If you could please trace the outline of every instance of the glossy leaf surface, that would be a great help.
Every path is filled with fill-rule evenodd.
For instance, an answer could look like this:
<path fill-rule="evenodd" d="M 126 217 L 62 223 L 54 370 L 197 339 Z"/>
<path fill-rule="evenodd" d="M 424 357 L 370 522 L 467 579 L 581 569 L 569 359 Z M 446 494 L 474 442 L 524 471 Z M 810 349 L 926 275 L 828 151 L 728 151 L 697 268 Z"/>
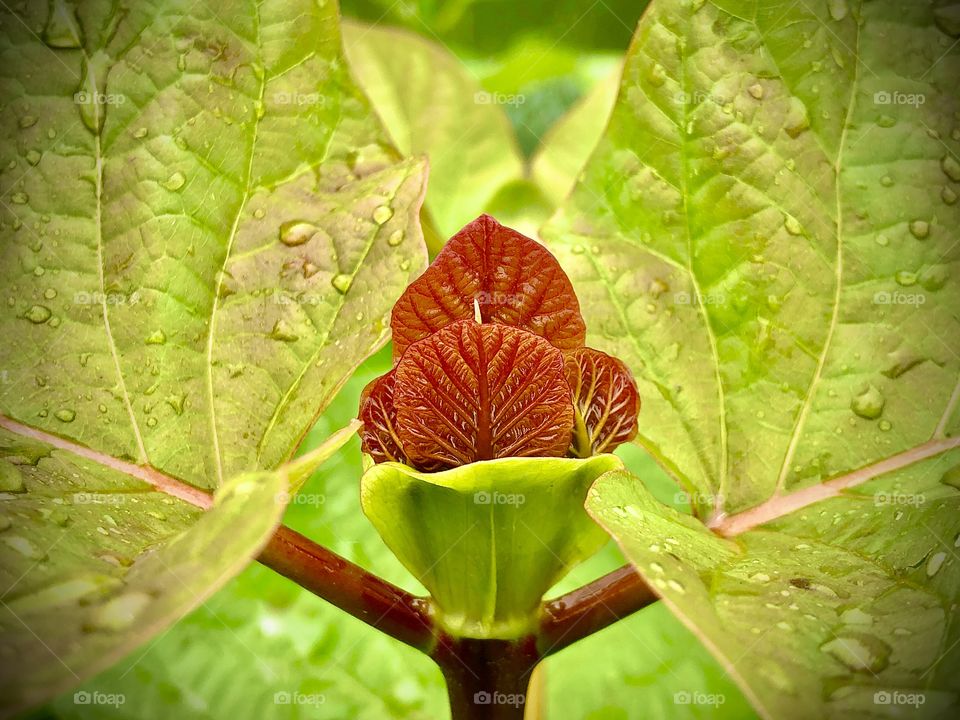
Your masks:
<path fill-rule="evenodd" d="M 577 298 L 566 275 L 550 252 L 537 242 L 501 225 L 492 217 L 484 215 L 466 226 L 450 240 L 425 273 L 410 285 L 395 305 L 391 321 L 396 360 L 400 358 L 409 345 L 454 322 L 474 317 L 476 301 L 484 323 L 500 323 L 524 329 L 545 338 L 560 349 L 570 349 L 584 345 L 585 328 Z"/>
<path fill-rule="evenodd" d="M 630 372 L 620 360 L 592 348 L 581 348 L 565 354 L 565 373 L 572 392 L 575 411 L 574 432 L 571 454 L 581 457 L 613 451 L 619 445 L 632 439 L 637 433 L 637 417 L 640 407 L 640 401 L 636 386 Z"/>
<path fill-rule="evenodd" d="M 410 462 L 421 470 L 435 470 L 482 460 L 515 456 L 562 456 L 567 450 L 573 425 L 573 409 L 569 387 L 564 377 L 563 354 L 544 339 L 526 331 L 500 324 L 481 324 L 468 320 L 454 323 L 409 347 L 396 369 L 395 403 L 399 438 Z"/>

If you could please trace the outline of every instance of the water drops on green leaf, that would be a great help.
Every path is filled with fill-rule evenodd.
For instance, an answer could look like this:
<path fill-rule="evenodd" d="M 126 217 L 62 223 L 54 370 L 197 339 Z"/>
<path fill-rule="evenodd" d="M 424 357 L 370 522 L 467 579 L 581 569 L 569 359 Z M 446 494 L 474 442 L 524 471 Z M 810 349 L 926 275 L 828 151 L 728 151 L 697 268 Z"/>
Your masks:
<path fill-rule="evenodd" d="M 50 309 L 43 305 L 32 305 L 25 313 L 23 317 L 35 324 L 41 324 L 47 322 L 50 318 L 52 314 Z"/>
<path fill-rule="evenodd" d="M 851 410 L 863 419 L 873 420 L 879 418 L 883 411 L 885 403 L 885 399 L 881 391 L 875 386 L 871 384 L 868 387 L 854 397 L 851 402 Z"/>
<path fill-rule="evenodd" d="M 186 184 L 186 177 L 181 171 L 175 171 L 164 181 L 162 183 L 163 187 L 172 192 L 180 191 Z"/>

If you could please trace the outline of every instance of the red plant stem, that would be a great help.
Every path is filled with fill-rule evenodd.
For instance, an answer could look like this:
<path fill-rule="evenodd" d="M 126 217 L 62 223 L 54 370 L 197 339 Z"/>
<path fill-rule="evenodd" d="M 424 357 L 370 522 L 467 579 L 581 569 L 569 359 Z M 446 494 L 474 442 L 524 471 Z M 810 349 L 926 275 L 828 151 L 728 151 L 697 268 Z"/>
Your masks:
<path fill-rule="evenodd" d="M 655 602 L 657 597 L 631 565 L 626 565 L 582 587 L 544 604 L 541 611 L 541 622 L 538 637 L 538 647 L 543 658 L 574 643 Z"/>
<path fill-rule="evenodd" d="M 453 720 L 523 720 L 528 686 L 533 670 L 541 659 L 535 638 L 530 636 L 516 640 L 453 638 L 443 636 L 432 654 L 445 677 Z"/>
<path fill-rule="evenodd" d="M 392 637 L 428 654 L 437 643 L 428 601 L 417 597 L 365 570 L 285 526 L 280 526 L 258 558 L 260 562 L 343 610 Z"/>

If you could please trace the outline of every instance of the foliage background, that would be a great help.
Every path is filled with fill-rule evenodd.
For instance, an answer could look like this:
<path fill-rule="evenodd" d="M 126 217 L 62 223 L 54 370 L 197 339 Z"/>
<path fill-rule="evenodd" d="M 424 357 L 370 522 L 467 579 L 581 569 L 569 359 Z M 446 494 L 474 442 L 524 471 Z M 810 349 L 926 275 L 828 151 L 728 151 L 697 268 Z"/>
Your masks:
<path fill-rule="evenodd" d="M 34 715 L 38 718 L 264 718 L 447 718 L 443 680 L 431 661 L 339 611 L 256 563 L 176 626 L 78 690 L 123 694 L 127 700 L 121 708 L 75 705 L 72 692 Z M 464 71 L 489 95 L 524 98 L 496 106 L 509 120 L 524 169 L 491 196 L 484 207 L 468 208 L 472 216 L 487 209 L 506 222 L 533 228 L 547 218 L 560 198 L 530 181 L 530 162 L 556 122 L 605 82 L 610 87 L 645 3 L 626 0 L 527 2 L 468 0 L 439 1 L 343 0 L 343 15 L 379 27 L 400 26 L 458 58 Z M 560 653 L 545 663 L 545 708 L 564 717 L 615 720 L 634 718 L 746 718 L 754 715 L 736 686 L 696 639 L 659 603 Z M 409 590 L 422 590 L 383 545 L 359 509 L 358 480 L 361 473 L 359 442 L 355 439 L 311 479 L 285 517 L 286 524 Z M 355 416 L 360 390 L 389 367 L 389 346 L 361 366 L 311 432 L 303 448 L 306 452 Z M 619 452 L 631 470 L 645 479 L 661 501 L 682 507 L 674 485 L 641 449 L 626 446 Z M 612 541 L 602 552 L 576 570 L 554 591 L 563 592 L 625 563 Z M 312 706 L 276 705 L 275 693 L 299 693 L 322 696 L 325 702 Z M 676 693 L 702 693 L 723 698 L 718 706 L 675 703 Z M 603 112 L 587 120 L 596 133 L 602 128 Z M 572 131 L 570 141 L 582 139 Z"/>

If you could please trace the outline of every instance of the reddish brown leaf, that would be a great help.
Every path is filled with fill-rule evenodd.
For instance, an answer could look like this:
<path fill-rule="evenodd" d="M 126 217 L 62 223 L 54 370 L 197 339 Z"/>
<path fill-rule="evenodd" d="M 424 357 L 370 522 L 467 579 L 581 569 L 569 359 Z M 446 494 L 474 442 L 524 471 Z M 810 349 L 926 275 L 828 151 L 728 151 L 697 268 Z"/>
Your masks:
<path fill-rule="evenodd" d="M 409 286 L 394 307 L 391 322 L 394 345 L 394 359 L 398 360 L 409 345 L 456 321 L 473 318 L 475 314 L 474 301 L 479 303 L 483 323 L 500 323 L 524 329 L 545 338 L 560 349 L 572 349 L 584 345 L 585 327 L 571 283 L 553 256 L 539 243 L 499 223 L 490 216 L 483 215 L 452 237 L 425 273 Z"/>
<path fill-rule="evenodd" d="M 394 461 L 405 463 L 406 459 L 400 442 L 396 433 L 396 415 L 394 405 L 395 369 L 374 380 L 365 387 L 361 395 L 359 417 L 363 425 L 360 431 L 363 452 L 369 454 L 375 462 Z"/>
<path fill-rule="evenodd" d="M 585 347 L 566 353 L 565 365 L 566 378 L 572 391 L 576 415 L 570 454 L 581 457 L 612 451 L 619 445 L 632 439 L 637 434 L 637 417 L 640 407 L 640 401 L 636 385 L 629 370 L 620 360 L 600 351 Z"/>
<path fill-rule="evenodd" d="M 573 427 L 573 405 L 564 373 L 564 355 L 545 340 L 529 332 L 500 324 L 479 324 L 471 320 L 453 323 L 409 347 L 396 368 L 395 402 L 398 433 L 410 463 L 421 470 L 433 471 L 481 460 L 515 456 L 562 456 L 567 452 Z"/>

